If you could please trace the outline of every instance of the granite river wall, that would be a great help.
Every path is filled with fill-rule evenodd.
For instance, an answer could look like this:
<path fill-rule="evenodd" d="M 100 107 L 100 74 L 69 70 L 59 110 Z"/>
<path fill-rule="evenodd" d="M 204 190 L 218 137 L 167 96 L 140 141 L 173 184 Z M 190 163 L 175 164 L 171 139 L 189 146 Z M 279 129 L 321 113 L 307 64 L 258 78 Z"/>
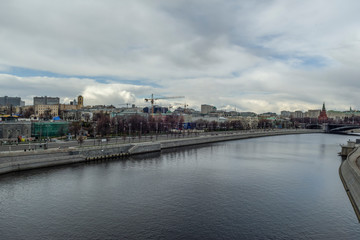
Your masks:
<path fill-rule="evenodd" d="M 342 163 L 339 170 L 340 177 L 343 183 L 346 192 L 354 209 L 356 215 L 360 223 L 360 208 L 359 210 L 360 204 L 360 171 L 359 167 L 360 153 L 360 147 L 355 147 L 353 151 L 349 153 L 346 159 Z"/>
<path fill-rule="evenodd" d="M 255 132 L 243 133 L 221 134 L 215 134 L 190 138 L 166 140 L 160 141 L 141 143 L 118 144 L 89 147 L 72 147 L 64 149 L 52 149 L 23 152 L 24 151 L 0 152 L 0 174 L 45 167 L 93 161 L 104 159 L 115 159 L 131 155 L 155 152 L 159 152 L 163 149 L 168 149 L 195 145 L 234 140 L 250 138 L 294 134 L 319 133 L 323 131 L 317 130 L 281 130 L 277 131 Z"/>

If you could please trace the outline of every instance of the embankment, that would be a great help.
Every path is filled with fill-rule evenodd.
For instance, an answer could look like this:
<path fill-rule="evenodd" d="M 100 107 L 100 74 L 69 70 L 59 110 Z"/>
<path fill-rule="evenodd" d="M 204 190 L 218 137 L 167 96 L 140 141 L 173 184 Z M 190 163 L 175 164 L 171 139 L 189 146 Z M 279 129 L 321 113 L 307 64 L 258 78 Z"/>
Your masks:
<path fill-rule="evenodd" d="M 77 148 L 59 149 L 53 149 L 25 152 L 19 151 L 15 152 L 0 152 L 0 174 L 43 167 L 49 167 L 59 165 L 84 162 L 98 160 L 124 157 L 130 155 L 154 152 L 158 152 L 164 149 L 174 148 L 187 146 L 225 141 L 249 138 L 270 136 L 296 134 L 315 133 L 319 133 L 322 131 L 316 130 L 295 130 L 291 131 L 287 130 L 283 130 L 279 131 L 257 132 L 224 134 L 215 134 L 204 136 L 167 140 L 155 142 L 121 144 L 101 146 Z"/>
<path fill-rule="evenodd" d="M 339 170 L 340 177 L 343 183 L 345 189 L 359 221 L 360 223 L 360 208 L 359 210 L 360 202 L 360 170 L 357 163 L 358 159 L 360 159 L 360 148 L 358 147 L 353 150 L 342 163 Z"/>

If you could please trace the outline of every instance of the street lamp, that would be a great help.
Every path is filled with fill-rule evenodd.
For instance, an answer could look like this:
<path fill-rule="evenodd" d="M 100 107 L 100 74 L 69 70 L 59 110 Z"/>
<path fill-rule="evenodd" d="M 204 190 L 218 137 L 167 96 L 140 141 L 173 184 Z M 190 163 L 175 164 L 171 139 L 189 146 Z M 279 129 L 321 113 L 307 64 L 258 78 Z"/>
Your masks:
<path fill-rule="evenodd" d="M 139 141 L 140 143 L 142 131 L 142 122 L 140 122 L 140 130 Z"/>
<path fill-rule="evenodd" d="M 96 143 L 96 121 L 94 124 L 94 147 Z"/>
<path fill-rule="evenodd" d="M 129 128 L 129 143 L 131 143 L 131 123 L 128 124 Z"/>
<path fill-rule="evenodd" d="M 115 123 L 116 131 L 116 144 L 117 144 L 118 130 L 118 124 L 117 119 Z"/>
<path fill-rule="evenodd" d="M 156 122 L 156 140 L 158 140 L 158 122 Z"/>
<path fill-rule="evenodd" d="M 124 121 L 123 124 L 123 137 L 124 143 L 125 145 L 126 137 L 126 129 Z"/>

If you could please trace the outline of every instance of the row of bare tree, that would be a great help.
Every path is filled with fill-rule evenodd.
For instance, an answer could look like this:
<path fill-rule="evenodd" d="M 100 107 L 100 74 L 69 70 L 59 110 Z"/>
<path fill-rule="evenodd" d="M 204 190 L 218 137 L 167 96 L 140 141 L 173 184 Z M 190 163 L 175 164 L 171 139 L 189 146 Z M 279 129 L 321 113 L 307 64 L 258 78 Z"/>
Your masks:
<path fill-rule="evenodd" d="M 72 122 L 69 129 L 70 133 L 76 135 L 80 134 L 81 131 L 85 131 L 92 136 L 97 135 L 105 136 L 112 135 L 141 134 L 160 133 L 169 132 L 173 129 L 181 129 L 183 125 L 184 121 L 183 117 L 178 115 L 169 115 L 164 118 L 160 117 L 154 117 L 150 116 L 147 118 L 143 116 L 139 115 L 124 116 L 120 116 L 112 118 L 107 114 L 103 113 L 98 113 L 93 116 L 93 122 L 81 122 L 83 121 Z"/>
<path fill-rule="evenodd" d="M 183 116 L 175 115 L 168 115 L 164 117 L 155 117 L 151 116 L 145 117 L 141 115 L 121 116 L 110 118 L 109 114 L 101 113 L 96 113 L 93 118 L 93 122 L 85 122 L 79 121 L 71 123 L 69 130 L 71 134 L 78 135 L 83 131 L 86 131 L 90 136 L 98 135 L 102 136 L 117 135 L 127 135 L 163 133 L 169 133 L 175 129 L 181 130 L 184 129 L 184 122 Z M 240 120 L 234 121 L 218 122 L 214 121 L 198 120 L 196 122 L 186 125 L 185 129 L 195 129 L 211 131 L 222 130 L 241 130 L 246 129 Z"/>

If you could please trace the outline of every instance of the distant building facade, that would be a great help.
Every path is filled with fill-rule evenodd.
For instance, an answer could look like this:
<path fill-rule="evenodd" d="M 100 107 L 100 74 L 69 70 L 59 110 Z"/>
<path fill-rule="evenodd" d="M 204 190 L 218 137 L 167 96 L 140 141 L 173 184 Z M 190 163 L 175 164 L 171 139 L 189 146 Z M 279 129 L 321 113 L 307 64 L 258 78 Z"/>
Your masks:
<path fill-rule="evenodd" d="M 13 97 L 3 96 L 5 97 L 0 97 L 0 106 L 11 106 L 9 105 L 16 106 L 21 106 L 22 104 L 21 98 L 19 97 Z"/>
<path fill-rule="evenodd" d="M 35 116 L 40 117 L 44 117 L 48 114 L 52 117 L 58 116 L 59 114 L 59 105 L 35 105 L 34 108 Z"/>
<path fill-rule="evenodd" d="M 7 140 L 15 140 L 19 137 L 28 138 L 31 136 L 31 122 L 23 122 L 16 121 L 12 122 L 0 122 L 0 139 Z"/>
<path fill-rule="evenodd" d="M 280 115 L 282 116 L 280 117 L 285 117 L 289 118 L 291 116 L 291 112 L 290 111 L 286 111 L 284 110 L 282 111 L 281 111 Z"/>
<path fill-rule="evenodd" d="M 160 113 L 164 114 L 162 113 L 166 113 L 170 110 L 166 107 L 164 107 L 155 105 L 154 107 L 153 105 L 153 113 L 155 114 Z M 146 107 L 141 110 L 145 113 L 149 113 L 151 112 L 151 108 L 147 107 Z"/>
<path fill-rule="evenodd" d="M 59 104 L 59 110 L 60 112 L 74 110 L 78 110 L 83 108 L 83 98 L 80 94 L 80 96 L 78 96 L 77 100 L 75 99 L 72 101 L 70 101 L 70 104 Z"/>
<path fill-rule="evenodd" d="M 306 117 L 313 118 L 318 118 L 320 114 L 321 110 L 317 109 L 319 110 L 308 110 L 307 114 L 306 112 Z"/>
<path fill-rule="evenodd" d="M 56 105 L 60 104 L 60 98 L 58 97 L 50 97 L 44 96 L 46 97 L 35 97 L 33 98 L 34 102 L 34 106 L 39 105 Z"/>
<path fill-rule="evenodd" d="M 66 104 L 59 104 L 59 110 L 61 111 L 76 110 L 78 109 L 78 105 Z"/>
<path fill-rule="evenodd" d="M 204 104 L 202 105 L 201 106 L 201 114 L 207 114 L 212 113 L 217 111 L 215 110 L 217 110 L 215 106 Z"/>
<path fill-rule="evenodd" d="M 303 118 L 304 117 L 304 113 L 301 111 L 295 111 L 294 114 L 294 118 Z"/>
<path fill-rule="evenodd" d="M 84 105 L 84 100 L 83 96 L 79 95 L 78 98 L 77 104 L 79 108 L 79 109 L 83 107 Z"/>

